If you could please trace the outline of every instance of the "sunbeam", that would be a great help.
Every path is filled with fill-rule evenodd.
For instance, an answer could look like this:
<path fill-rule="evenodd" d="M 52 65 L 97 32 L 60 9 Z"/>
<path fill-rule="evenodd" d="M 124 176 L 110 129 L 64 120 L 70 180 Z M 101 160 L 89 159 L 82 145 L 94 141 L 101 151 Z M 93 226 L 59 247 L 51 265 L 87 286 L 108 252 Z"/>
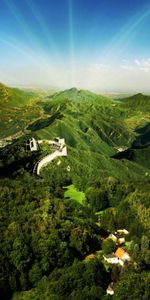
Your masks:
<path fill-rule="evenodd" d="M 150 6 L 146 6 L 142 12 L 141 11 L 135 14 L 135 16 L 130 19 L 126 25 L 121 28 L 117 33 L 110 41 L 107 46 L 103 51 L 96 59 L 97 63 L 99 66 L 99 72 L 101 68 L 101 65 L 103 69 L 103 66 L 108 65 L 118 64 L 118 60 L 121 56 L 122 54 L 124 55 L 126 50 L 127 51 L 131 41 L 132 37 L 137 35 L 142 24 L 144 25 L 145 22 L 150 15 Z M 93 80 L 93 74 L 90 73 L 92 72 L 88 72 L 88 76 L 86 77 L 86 81 L 84 81 L 83 85 L 91 86 L 91 84 Z M 105 86 L 105 81 L 104 84 Z"/>
<path fill-rule="evenodd" d="M 149 39 L 150 17 L 150 5 L 147 5 L 148 0 L 144 0 L 140 4 L 140 0 L 126 1 L 122 3 L 118 0 L 116 0 L 116 4 L 107 3 L 103 0 L 92 0 L 82 1 L 66 0 L 62 1 L 58 0 L 53 1 L 47 0 L 27 0 L 23 1 L 15 0 L 0 1 L 0 32 L 1 54 L 0 59 L 1 69 L 5 62 L 7 66 L 12 71 L 6 74 L 13 74 L 14 78 L 20 82 L 29 81 L 33 84 L 37 82 L 43 84 L 55 86 L 59 88 L 68 88 L 73 86 L 91 88 L 98 88 L 100 85 L 107 86 L 108 80 L 113 86 L 116 73 L 115 69 L 119 70 L 122 64 L 126 64 L 123 68 L 123 72 L 129 68 L 128 64 L 133 65 L 137 72 L 149 72 L 149 67 L 145 66 L 142 61 L 148 61 L 150 43 Z M 19 76 L 19 66 L 20 64 L 21 76 Z M 133 61 L 140 61 L 138 65 Z M 128 82 L 130 86 L 129 75 Z M 11 57 L 13 61 L 11 64 Z"/>
<path fill-rule="evenodd" d="M 68 0 L 69 14 L 69 35 L 70 51 L 70 58 L 71 74 L 71 78 L 70 82 L 71 86 L 76 86 L 76 72 L 75 59 L 75 55 L 74 40 L 73 23 L 73 0 Z"/>
<path fill-rule="evenodd" d="M 23 17 L 21 13 L 12 2 L 11 0 L 6 0 L 6 2 L 10 10 L 23 30 L 25 35 L 26 36 L 27 36 L 29 42 L 33 50 L 33 54 L 31 55 L 27 54 L 31 52 L 31 49 L 25 49 L 25 51 L 21 48 L 17 46 L 18 47 L 15 47 L 15 43 L 9 43 L 9 41 L 4 41 L 7 42 L 13 47 L 13 48 L 17 50 L 21 53 L 27 57 L 29 57 L 34 63 L 42 68 L 43 72 L 49 76 L 48 74 L 49 74 L 47 70 L 51 67 L 51 64 L 58 62 L 58 57 L 56 54 L 56 50 L 57 49 L 53 48 L 53 52 L 52 54 L 50 53 L 47 54 L 42 48 L 42 46 L 38 37 L 35 36 L 35 34 L 33 34 L 32 30 L 27 23 Z M 37 52 L 41 53 L 39 58 Z M 60 62 L 60 58 L 59 61 L 59 65 L 61 65 Z M 27 44 L 25 48 L 29 48 L 27 46 Z M 53 78 L 51 78 L 51 81 L 53 81 Z M 40 61 L 41 61 L 41 63 L 37 62 Z M 58 76 L 57 76 L 58 78 L 60 77 Z M 36 52 L 36 56 L 35 54 Z"/>
<path fill-rule="evenodd" d="M 22 56 L 22 62 L 23 62 L 25 57 L 29 59 L 30 60 L 28 61 L 33 63 L 32 67 L 35 66 L 39 67 L 39 70 L 41 70 L 43 74 L 44 75 L 51 80 L 52 84 L 57 85 L 57 80 L 54 80 L 54 79 L 56 76 L 50 77 L 50 73 L 49 71 L 50 65 L 46 65 L 48 64 L 45 62 L 44 56 L 42 57 L 40 57 L 36 54 L 31 52 L 31 49 L 25 48 L 22 47 L 17 44 L 17 41 L 13 41 L 11 38 L 10 41 L 7 37 L 7 39 L 0 37 L 0 42 L 3 43 L 12 48 L 16 50 L 15 51 L 21 54 Z M 58 75 L 57 75 L 57 79 L 59 79 Z"/>
<path fill-rule="evenodd" d="M 141 25 L 143 24 L 150 15 L 150 6 L 146 6 L 144 10 L 139 12 L 121 29 L 111 41 L 110 43 L 104 51 L 103 61 L 105 64 L 108 60 L 110 56 L 111 58 L 113 53 L 113 56 L 116 52 L 117 56 L 122 53 L 122 52 L 124 49 L 125 51 L 128 46 L 129 41 L 132 39 L 132 36 L 137 34 Z"/>
<path fill-rule="evenodd" d="M 28 23 L 25 20 L 23 15 L 16 5 L 15 4 L 15 3 L 10 0 L 5 0 L 6 3 L 8 8 L 16 20 L 23 31 L 24 35 L 28 38 L 28 42 L 33 46 L 37 45 L 38 47 L 40 46 L 38 40 L 35 36 L 34 34 L 31 34 L 32 30 Z"/>
<path fill-rule="evenodd" d="M 64 63 L 63 62 L 57 47 L 50 31 L 50 27 L 49 29 L 45 22 L 42 15 L 39 11 L 37 6 L 34 2 L 33 0 L 25 0 L 29 7 L 32 13 L 32 14 L 39 24 L 43 34 L 45 37 L 47 41 L 47 46 L 48 44 L 50 54 L 52 58 L 60 64 L 60 65 Z"/>
<path fill-rule="evenodd" d="M 49 51 L 46 53 L 46 49 L 42 49 L 42 47 L 39 38 L 34 34 L 33 34 L 32 30 L 27 23 L 23 17 L 21 12 L 17 9 L 14 3 L 10 0 L 6 0 L 7 5 L 9 9 L 23 30 L 24 34 L 28 39 L 30 44 L 33 49 L 31 55 L 31 49 L 27 49 L 23 50 L 23 48 L 15 45 L 16 44 L 5 39 L 5 43 L 9 44 L 12 48 L 21 53 L 32 60 L 33 63 L 41 68 L 43 73 L 47 76 L 52 84 L 57 86 L 59 82 L 63 81 L 61 77 L 62 75 L 62 68 L 67 75 L 64 74 L 63 77 L 66 77 L 67 81 L 65 85 L 69 87 L 70 86 L 75 85 L 75 70 L 74 53 L 73 30 L 72 5 L 72 1 L 69 0 L 69 29 L 70 51 L 70 68 L 67 72 L 65 69 L 66 67 L 64 63 L 63 59 L 60 54 L 61 50 L 58 51 L 49 29 L 47 27 L 43 20 L 41 15 L 38 10 L 33 1 L 32 2 L 27 0 L 26 1 L 31 12 L 34 17 L 38 22 L 40 26 L 40 31 L 41 29 L 43 34 L 46 38 L 46 47 L 43 48 L 49 47 Z M 57 65 L 57 68 L 54 68 L 53 65 Z M 41 53 L 38 57 L 37 52 Z M 69 76 L 69 72 L 71 72 L 71 76 Z M 35 56 L 34 50 L 37 54 Z M 53 68 L 53 72 L 51 71 Z"/>

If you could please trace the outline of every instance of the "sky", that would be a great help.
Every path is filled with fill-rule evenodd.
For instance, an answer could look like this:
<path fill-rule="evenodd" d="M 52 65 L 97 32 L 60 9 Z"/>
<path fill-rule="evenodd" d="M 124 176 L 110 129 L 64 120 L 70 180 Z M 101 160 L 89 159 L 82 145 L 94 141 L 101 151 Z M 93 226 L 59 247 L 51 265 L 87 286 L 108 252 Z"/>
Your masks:
<path fill-rule="evenodd" d="M 57 88 L 61 89 L 73 87 L 109 92 L 126 92 L 131 91 L 150 92 L 150 0 L 0 0 L 0 81 L 6 84 L 16 86 Z"/>

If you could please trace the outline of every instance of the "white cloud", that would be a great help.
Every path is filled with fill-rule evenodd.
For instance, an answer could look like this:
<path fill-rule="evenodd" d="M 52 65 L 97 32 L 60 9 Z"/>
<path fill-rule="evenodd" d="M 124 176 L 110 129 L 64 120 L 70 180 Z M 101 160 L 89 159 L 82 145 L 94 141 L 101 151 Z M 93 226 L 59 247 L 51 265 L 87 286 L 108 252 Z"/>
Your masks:
<path fill-rule="evenodd" d="M 134 62 L 137 66 L 140 66 L 141 64 L 139 60 L 137 59 L 135 59 Z"/>
<path fill-rule="evenodd" d="M 150 60 L 148 58 L 147 60 L 143 60 L 142 63 L 143 66 L 149 68 L 150 68 Z"/>
<path fill-rule="evenodd" d="M 137 58 L 132 61 L 128 62 L 128 61 L 123 62 L 119 65 L 115 64 L 114 65 L 98 64 L 88 64 L 84 66 L 75 66 L 74 70 L 71 70 L 71 67 L 67 66 L 61 66 L 57 65 L 55 66 L 50 64 L 33 65 L 30 61 L 30 65 L 20 65 L 16 66 L 10 65 L 6 68 L 1 68 L 0 81 L 4 81 L 6 79 L 5 83 L 12 85 L 40 86 L 57 87 L 63 89 L 75 86 L 82 88 L 94 90 L 109 91 L 109 90 L 114 91 L 137 91 L 141 92 L 146 91 L 150 91 L 150 58 L 146 59 L 137 59 Z M 74 80 L 71 79 L 74 77 Z"/>
<path fill-rule="evenodd" d="M 142 59 L 138 60 L 140 59 L 136 59 L 135 58 L 134 63 L 137 67 L 144 68 L 150 68 L 150 58 L 146 59 Z"/>
<path fill-rule="evenodd" d="M 121 64 L 120 67 L 125 70 L 132 71 L 130 70 L 134 70 L 134 66 L 132 65 L 125 65 Z"/>
<path fill-rule="evenodd" d="M 90 70 L 93 70 L 91 69 L 99 71 L 103 70 L 107 72 L 109 70 L 109 66 L 104 64 L 90 64 L 89 67 Z"/>

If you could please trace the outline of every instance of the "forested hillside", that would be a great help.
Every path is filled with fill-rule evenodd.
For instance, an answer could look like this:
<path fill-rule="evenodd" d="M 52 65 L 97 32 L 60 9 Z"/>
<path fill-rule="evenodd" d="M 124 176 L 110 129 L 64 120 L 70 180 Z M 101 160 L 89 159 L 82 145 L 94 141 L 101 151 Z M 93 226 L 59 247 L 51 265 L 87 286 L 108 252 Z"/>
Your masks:
<path fill-rule="evenodd" d="M 150 168 L 149 102 L 150 97 L 139 94 L 132 97 L 117 100 L 74 88 L 48 96 L 43 96 L 34 93 L 8 88 L 0 85 L 0 99 L 2 103 L 1 136 L 1 142 L 11 136 L 11 141 L 0 149 L 0 225 L 1 229 L 0 242 L 0 292 L 2 299 L 23 300 L 63 300 L 67 299 L 71 300 L 82 299 L 88 300 L 113 299 L 117 300 L 132 299 L 143 299 L 148 300 L 150 296 L 150 280 L 148 271 L 150 262 L 149 240 L 150 236 L 150 210 L 149 206 Z M 67 146 L 67 156 L 55 159 L 41 171 L 41 177 L 33 176 L 34 164 L 50 152 L 47 145 L 41 145 L 36 152 L 27 150 L 26 143 L 32 136 L 37 140 L 52 140 L 57 137 L 64 138 Z M 103 256 L 106 252 L 110 253 L 117 249 L 117 245 L 108 239 L 109 234 L 125 228 L 129 233 L 122 247 L 130 254 L 131 260 L 122 267 L 105 263 Z M 112 281 L 115 286 L 114 296 L 106 295 L 107 287 Z M 19 133 L 18 137 L 12 135 Z"/>

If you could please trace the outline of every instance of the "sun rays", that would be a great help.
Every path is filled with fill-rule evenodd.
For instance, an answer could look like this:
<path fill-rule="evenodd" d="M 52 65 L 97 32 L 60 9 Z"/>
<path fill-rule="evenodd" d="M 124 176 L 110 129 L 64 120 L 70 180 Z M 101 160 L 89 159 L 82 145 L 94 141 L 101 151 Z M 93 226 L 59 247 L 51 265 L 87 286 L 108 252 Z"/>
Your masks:
<path fill-rule="evenodd" d="M 71 75 L 71 86 L 76 86 L 75 71 L 75 52 L 74 39 L 73 22 L 73 0 L 68 0 L 68 10 L 69 26 L 69 37 L 70 53 L 70 59 Z"/>
<path fill-rule="evenodd" d="M 145 22 L 150 15 L 150 5 L 148 5 L 141 11 L 137 13 L 119 30 L 118 31 L 110 40 L 107 46 L 97 58 L 97 65 L 99 65 L 99 71 L 103 74 L 102 70 L 105 66 L 109 65 L 110 67 L 115 64 L 117 68 L 118 66 L 118 60 L 125 56 L 128 49 L 130 45 L 130 41 L 138 34 L 140 27 L 140 26 L 144 25 Z M 86 79 L 87 82 L 90 87 L 93 79 L 93 73 L 94 72 L 90 73 L 90 70 Z M 84 80 L 84 84 L 86 85 L 86 83 Z"/>
<path fill-rule="evenodd" d="M 16 69 L 13 70 L 12 74 L 16 72 L 16 76 L 12 75 L 12 80 L 17 84 L 17 78 L 18 74 L 17 67 L 19 63 L 24 68 L 23 71 L 26 77 L 26 82 L 34 83 L 37 79 L 41 85 L 45 82 L 51 86 L 68 88 L 73 86 L 91 88 L 100 85 L 106 85 L 107 81 L 113 82 L 115 73 L 112 68 L 117 69 L 125 57 L 125 53 L 130 54 L 130 49 L 135 38 L 150 16 L 150 5 L 141 8 L 141 10 L 135 10 L 134 15 L 123 24 L 121 28 L 117 29 L 114 33 L 106 42 L 102 44 L 102 36 L 97 34 L 101 30 L 97 12 L 96 13 L 97 18 L 90 21 L 84 35 L 84 30 L 80 32 L 77 17 L 77 2 L 73 0 L 65 0 L 64 10 L 66 26 L 64 31 L 60 31 L 63 26 L 62 19 L 58 25 L 59 30 L 55 32 L 54 26 L 50 26 L 49 21 L 53 15 L 52 6 L 47 8 L 48 18 L 45 18 L 44 11 L 40 10 L 39 1 L 31 0 L 24 0 L 23 6 L 17 5 L 17 1 L 9 0 L 4 0 L 7 7 L 14 19 L 19 29 L 19 33 L 17 37 L 6 34 L 0 31 L 0 45 L 5 46 L 11 58 L 11 51 L 13 56 L 17 58 L 16 65 Z M 1 78 L 9 78 L 10 72 L 5 72 Z M 82 34 L 82 40 L 78 37 Z M 35 31 L 35 23 L 37 27 Z M 87 20 L 82 20 L 86 23 Z M 19 77 L 18 82 L 21 82 Z M 23 12 L 25 8 L 26 13 Z M 65 36 L 63 38 L 61 34 Z M 23 79 L 23 74 L 21 78 Z"/>
<path fill-rule="evenodd" d="M 25 0 L 32 13 L 33 16 L 39 24 L 41 30 L 43 34 L 47 41 L 47 45 L 49 50 L 50 56 L 58 62 L 60 63 L 58 64 L 63 64 L 60 54 L 60 50 L 57 48 L 56 44 L 49 27 L 46 24 L 44 20 L 44 18 L 40 12 L 37 6 L 33 0 Z"/>
<path fill-rule="evenodd" d="M 141 11 L 135 14 L 117 33 L 110 41 L 110 43 L 104 51 L 103 54 L 103 62 L 106 63 L 112 55 L 113 54 L 115 58 L 115 52 L 117 57 L 123 52 L 124 52 L 127 50 L 130 43 L 133 38 L 138 34 L 140 27 L 141 26 L 145 23 L 146 19 L 150 16 L 150 5 L 148 6 L 147 6 Z"/>

